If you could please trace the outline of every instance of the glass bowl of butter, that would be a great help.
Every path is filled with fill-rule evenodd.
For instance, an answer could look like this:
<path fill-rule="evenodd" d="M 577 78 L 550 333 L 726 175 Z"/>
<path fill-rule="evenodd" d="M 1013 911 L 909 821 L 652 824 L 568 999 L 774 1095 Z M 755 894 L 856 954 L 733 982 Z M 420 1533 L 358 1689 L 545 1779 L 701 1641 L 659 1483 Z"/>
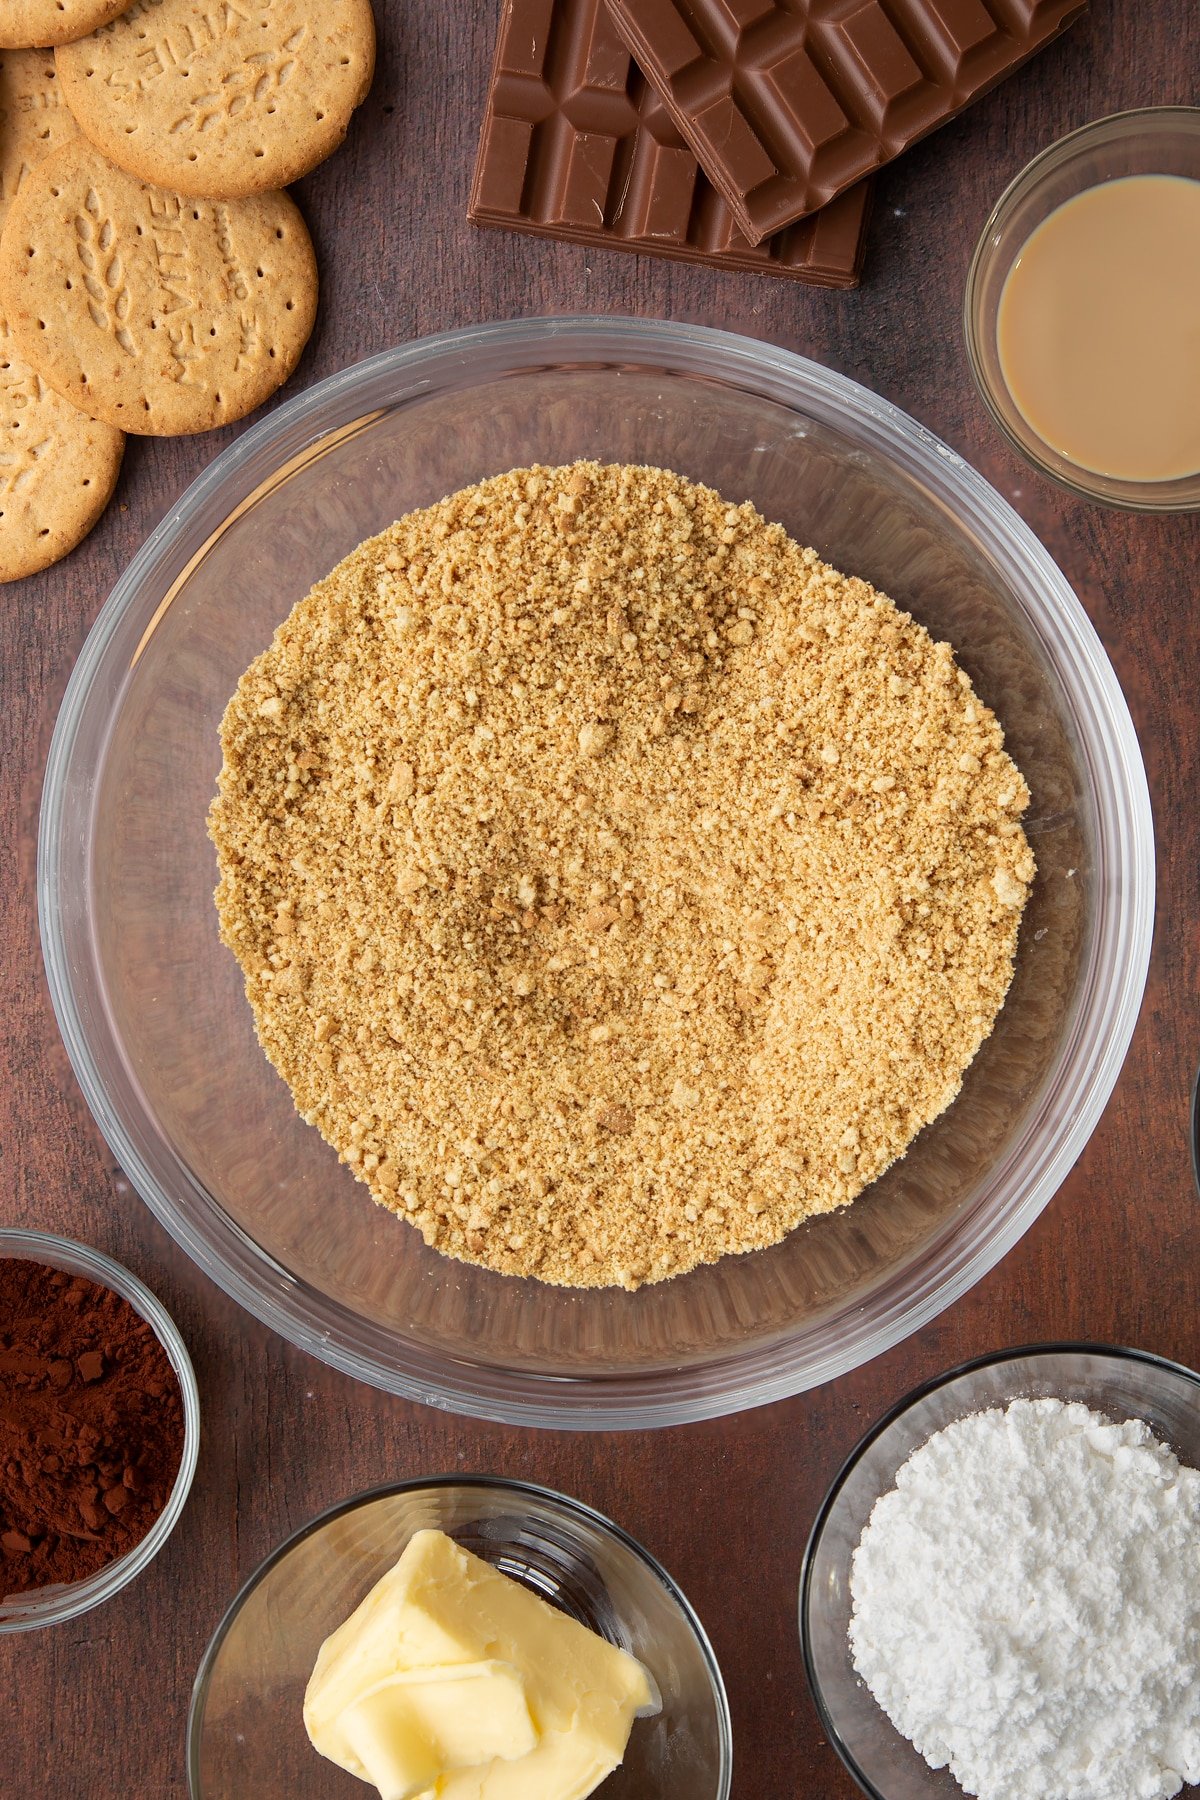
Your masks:
<path fill-rule="evenodd" d="M 729 1800 L 732 1766 L 730 1717 L 722 1678 L 704 1630 L 681 1591 L 652 1557 L 614 1524 L 581 1503 L 536 1486 L 486 1477 L 449 1476 L 372 1490 L 321 1515 L 279 1547 L 244 1586 L 217 1629 L 197 1673 L 189 1717 L 187 1755 L 190 1800 L 337 1800 L 374 1792 L 388 1800 L 586 1800 Z"/>

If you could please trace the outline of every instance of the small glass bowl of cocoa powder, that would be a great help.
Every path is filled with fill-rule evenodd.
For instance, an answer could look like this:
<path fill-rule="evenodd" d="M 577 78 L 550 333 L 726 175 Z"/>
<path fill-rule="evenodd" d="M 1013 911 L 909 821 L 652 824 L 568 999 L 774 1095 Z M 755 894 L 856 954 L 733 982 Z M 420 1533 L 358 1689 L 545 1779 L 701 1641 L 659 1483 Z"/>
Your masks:
<path fill-rule="evenodd" d="M 0 1452 L 0 1483 L 28 1489 L 20 1520 L 6 1517 L 0 1568 L 0 1635 L 67 1621 L 108 1600 L 142 1573 L 169 1537 L 185 1505 L 197 1463 L 200 1432 L 199 1396 L 192 1364 L 180 1333 L 159 1301 L 132 1273 L 103 1253 L 65 1238 L 33 1230 L 0 1229 L 0 1270 L 8 1284 L 0 1317 Z M 50 1317 L 42 1330 L 28 1330 L 28 1308 L 44 1302 L 48 1311 L 76 1312 L 83 1326 L 67 1333 L 59 1356 L 52 1353 L 59 1322 Z M 31 1265 L 27 1285 L 13 1279 L 16 1263 Z M 42 1504 L 54 1513 L 39 1528 L 35 1520 Z M 80 1517 L 66 1521 L 73 1500 Z"/>

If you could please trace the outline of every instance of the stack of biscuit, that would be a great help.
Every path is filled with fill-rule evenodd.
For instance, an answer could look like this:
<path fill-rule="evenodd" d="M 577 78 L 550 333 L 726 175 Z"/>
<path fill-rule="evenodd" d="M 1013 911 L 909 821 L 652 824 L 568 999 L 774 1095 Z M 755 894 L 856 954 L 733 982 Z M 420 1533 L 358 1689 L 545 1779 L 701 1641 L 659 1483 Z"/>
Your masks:
<path fill-rule="evenodd" d="M 6 0 L 0 19 L 0 583 L 29 575 L 69 553 L 98 520 L 116 482 L 126 434 L 169 435 L 202 431 L 239 419 L 267 398 L 294 369 L 316 318 L 317 272 L 309 231 L 285 188 L 337 149 L 373 77 L 376 34 L 369 0 L 62 0 Z"/>

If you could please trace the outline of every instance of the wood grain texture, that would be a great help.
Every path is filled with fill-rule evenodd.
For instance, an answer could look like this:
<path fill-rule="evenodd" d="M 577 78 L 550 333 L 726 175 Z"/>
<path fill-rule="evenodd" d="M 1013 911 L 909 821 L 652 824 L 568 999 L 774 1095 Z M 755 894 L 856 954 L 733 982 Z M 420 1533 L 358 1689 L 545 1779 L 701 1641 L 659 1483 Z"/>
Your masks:
<path fill-rule="evenodd" d="M 664 1433 L 601 1437 L 526 1433 L 476 1425 L 376 1395 L 309 1359 L 246 1317 L 200 1275 L 151 1220 L 92 1127 L 59 1044 L 42 977 L 33 891 L 33 832 L 49 729 L 75 654 L 115 578 L 156 521 L 237 430 L 169 442 L 132 441 L 115 502 L 87 545 L 59 567 L 2 595 L 0 625 L 0 1220 L 64 1231 L 114 1252 L 159 1291 L 193 1348 L 206 1430 L 194 1495 L 170 1544 L 135 1588 L 75 1624 L 0 1642 L 0 1793 L 8 1800 L 83 1800 L 117 1788 L 130 1800 L 183 1800 L 183 1730 L 192 1677 L 205 1642 L 236 1587 L 283 1535 L 335 1500 L 385 1479 L 466 1468 L 533 1478 L 576 1494 L 617 1518 L 672 1569 L 709 1628 L 729 1686 L 734 1720 L 737 1800 L 846 1800 L 855 1790 L 822 1737 L 805 1685 L 795 1629 L 795 1586 L 805 1534 L 826 1484 L 867 1423 L 911 1386 L 963 1357 L 1050 1335 L 1115 1340 L 1200 1364 L 1200 1206 L 1191 1186 L 1186 1139 L 1188 1087 L 1200 1053 L 1200 753 L 1195 569 L 1200 565 L 1200 517 L 1151 519 L 1109 513 L 1061 494 L 1028 471 L 1002 444 L 969 383 L 958 316 L 969 253 L 993 199 L 1032 154 L 1073 126 L 1124 106 L 1193 100 L 1200 71 L 1200 17 L 1193 0 L 1093 1 L 1089 16 L 1015 78 L 882 174 L 862 290 L 839 295 L 468 228 L 465 203 L 495 24 L 494 6 L 460 0 L 378 0 L 381 57 L 374 87 L 341 152 L 297 190 L 316 239 L 324 283 L 318 330 L 285 394 L 412 335 L 485 319 L 585 310 L 673 317 L 728 327 L 800 350 L 883 392 L 963 452 L 1027 518 L 1071 579 L 1114 658 L 1145 747 L 1160 837 L 1158 925 L 1150 984 L 1135 1042 L 1116 1093 L 1079 1166 L 1038 1223 L 987 1279 L 919 1336 L 831 1387 L 743 1417 Z"/>

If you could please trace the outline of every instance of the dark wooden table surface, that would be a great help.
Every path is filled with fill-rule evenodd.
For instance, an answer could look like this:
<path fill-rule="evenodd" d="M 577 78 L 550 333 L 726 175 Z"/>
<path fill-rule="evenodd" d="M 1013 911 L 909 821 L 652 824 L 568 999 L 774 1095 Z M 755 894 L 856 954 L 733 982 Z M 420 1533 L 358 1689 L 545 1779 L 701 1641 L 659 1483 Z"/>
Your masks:
<path fill-rule="evenodd" d="M 398 1402 L 326 1369 L 246 1317 L 197 1271 L 150 1218 L 89 1120 L 60 1045 L 45 990 L 35 921 L 33 845 L 44 758 L 55 711 L 74 658 L 113 581 L 158 519 L 236 430 L 167 442 L 132 440 L 114 505 L 84 548 L 59 567 L 0 595 L 0 1219 L 65 1232 L 112 1252 L 150 1282 L 176 1317 L 195 1357 L 206 1427 L 199 1472 L 183 1521 L 147 1576 L 113 1602 L 68 1626 L 0 1641 L 0 1794 L 7 1800 L 83 1800 L 112 1792 L 142 1800 L 184 1796 L 183 1737 L 191 1679 L 208 1636 L 236 1587 L 281 1538 L 332 1501 L 384 1480 L 459 1468 L 530 1477 L 577 1495 L 618 1519 L 674 1572 L 710 1630 L 731 1695 L 738 1800 L 813 1800 L 855 1791 L 822 1735 L 804 1680 L 795 1626 L 795 1584 L 805 1536 L 826 1484 L 867 1423 L 916 1382 L 969 1355 L 1048 1336 L 1116 1340 L 1200 1364 L 1200 1214 L 1187 1156 L 1188 1087 L 1200 1052 L 1200 747 L 1199 516 L 1156 519 L 1114 514 L 1069 498 L 1032 475 L 1000 442 L 968 380 L 958 317 L 968 257 L 993 199 L 1036 150 L 1088 119 L 1129 106 L 1195 100 L 1200 69 L 1200 13 L 1194 0 L 1094 0 L 1088 17 L 1011 81 L 891 167 L 880 179 L 863 287 L 846 295 L 470 229 L 464 216 L 498 0 L 377 0 L 382 51 L 374 87 L 341 152 L 298 191 L 318 246 L 324 287 L 317 332 L 287 393 L 408 337 L 481 320 L 585 310 L 714 323 L 794 348 L 879 390 L 967 455 L 1027 519 L 1065 569 L 1115 660 L 1146 752 L 1159 836 L 1159 917 L 1148 995 L 1123 1077 L 1083 1159 L 1038 1223 L 990 1276 L 919 1336 L 832 1386 L 738 1418 L 653 1434 L 560 1436 L 483 1426 Z"/>

